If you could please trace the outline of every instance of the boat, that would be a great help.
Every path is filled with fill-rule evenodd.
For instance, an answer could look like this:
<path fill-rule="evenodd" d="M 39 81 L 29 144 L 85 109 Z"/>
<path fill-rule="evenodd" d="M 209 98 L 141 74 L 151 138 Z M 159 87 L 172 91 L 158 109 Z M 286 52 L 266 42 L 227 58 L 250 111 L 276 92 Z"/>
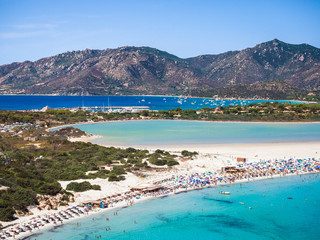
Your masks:
<path fill-rule="evenodd" d="M 225 191 L 221 191 L 218 193 L 226 195 L 230 195 L 230 192 Z"/>

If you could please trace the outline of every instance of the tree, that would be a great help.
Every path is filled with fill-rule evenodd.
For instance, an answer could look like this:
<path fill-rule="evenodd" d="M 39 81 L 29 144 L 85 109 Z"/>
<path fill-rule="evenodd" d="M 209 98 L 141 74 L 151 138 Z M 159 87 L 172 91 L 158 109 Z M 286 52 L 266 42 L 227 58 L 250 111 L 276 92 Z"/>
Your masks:
<path fill-rule="evenodd" d="M 145 117 L 149 116 L 149 111 L 147 110 L 143 110 L 141 114 L 141 115 Z"/>

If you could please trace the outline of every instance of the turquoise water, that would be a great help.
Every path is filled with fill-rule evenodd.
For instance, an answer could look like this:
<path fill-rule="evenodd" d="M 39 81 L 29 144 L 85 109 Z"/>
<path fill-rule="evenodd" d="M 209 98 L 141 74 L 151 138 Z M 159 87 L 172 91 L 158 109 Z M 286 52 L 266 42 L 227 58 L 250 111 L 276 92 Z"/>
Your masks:
<path fill-rule="evenodd" d="M 220 144 L 221 143 L 267 143 L 290 142 L 313 142 L 320 141 L 320 123 L 256 123 L 243 123 L 221 122 L 187 121 L 159 120 L 152 121 L 137 121 L 115 122 L 77 125 L 75 127 L 92 134 L 102 135 L 103 138 L 92 140 L 93 143 L 121 146 L 147 146 L 184 145 Z"/>
<path fill-rule="evenodd" d="M 253 182 L 219 187 L 189 192 L 139 203 L 128 208 L 118 209 L 118 216 L 113 215 L 114 211 L 97 214 L 93 222 L 91 217 L 78 220 L 82 227 L 77 227 L 76 221 L 31 237 L 26 239 L 39 240 L 59 239 L 82 240 L 95 239 L 95 235 L 101 235 L 103 239 L 150 239 L 154 240 L 173 239 L 193 240 L 198 239 L 235 240 L 233 239 L 258 240 L 284 239 L 299 240 L 305 239 L 312 240 L 319 239 L 320 233 L 319 223 L 320 207 L 320 186 L 319 174 L 286 177 Z M 222 189 L 231 192 L 230 196 L 218 194 Z M 111 227 L 111 231 L 105 232 L 106 226 Z M 106 216 L 111 220 L 106 222 Z M 288 199 L 289 195 L 293 199 Z"/>

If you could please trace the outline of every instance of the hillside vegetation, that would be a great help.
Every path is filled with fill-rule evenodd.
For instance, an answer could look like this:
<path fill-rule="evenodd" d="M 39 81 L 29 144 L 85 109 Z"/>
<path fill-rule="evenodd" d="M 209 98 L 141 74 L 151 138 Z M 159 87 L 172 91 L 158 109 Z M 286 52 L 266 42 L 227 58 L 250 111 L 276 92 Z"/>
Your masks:
<path fill-rule="evenodd" d="M 265 103 L 260 103 L 243 106 L 236 106 L 209 108 L 207 107 L 197 110 L 190 109 L 186 110 L 183 110 L 179 108 L 165 111 L 150 111 L 146 110 L 139 113 L 103 113 L 105 112 L 92 113 L 80 110 L 76 112 L 72 112 L 68 110 L 50 110 L 46 112 L 34 112 L 8 111 L 4 110 L 0 111 L 0 123 L 13 123 L 17 122 L 30 123 L 36 123 L 46 127 L 90 121 L 93 122 L 117 120 L 161 119 L 170 119 L 197 120 L 220 121 L 320 121 L 320 103 L 303 103 L 299 104 L 283 103 L 274 102 L 274 103 L 267 102 Z M 63 132 L 63 135 L 70 135 L 67 130 L 59 130 Z M 79 136 L 84 133 L 80 132 L 76 134 L 73 130 L 73 136 Z M 56 136 L 59 135 L 59 131 L 50 133 Z"/>
<path fill-rule="evenodd" d="M 27 141 L 22 138 L 17 136 L 11 137 L 0 135 L 0 186 L 8 187 L 8 190 L 0 190 L 0 221 L 13 221 L 15 212 L 27 212 L 28 205 L 38 205 L 37 194 L 46 195 L 55 195 L 59 193 L 67 195 L 71 194 L 62 189 L 59 180 L 69 180 L 101 178 L 108 179 L 108 181 L 119 181 L 124 180 L 127 172 L 138 172 L 144 169 L 152 169 L 152 165 L 166 165 L 170 166 L 179 164 L 176 160 L 176 156 L 164 151 L 159 150 L 153 153 L 146 150 L 139 150 L 132 148 L 122 149 L 111 147 L 108 148 L 89 143 L 77 142 L 73 142 L 55 137 L 43 137 L 36 142 Z M 85 191 L 91 189 L 100 190 L 100 186 L 96 185 L 89 185 L 85 182 L 81 184 L 73 183 L 68 185 L 67 190 L 80 191 Z M 106 166 L 110 166 L 110 170 L 103 169 L 101 171 L 98 166 Z"/>
<path fill-rule="evenodd" d="M 320 83 L 320 49 L 304 44 L 296 45 L 286 43 L 276 39 L 239 51 L 232 51 L 216 55 L 205 55 L 184 59 L 154 48 L 144 47 L 121 47 L 116 49 L 73 51 L 60 54 L 55 56 L 44 58 L 34 62 L 27 61 L 20 63 L 13 63 L 0 66 L 0 94 L 54 94 L 79 95 L 83 94 L 100 95 L 111 95 L 154 94 L 177 95 L 209 96 L 218 95 L 222 97 L 242 97 L 247 98 L 255 97 L 277 99 L 290 99 L 305 98 L 308 93 L 319 91 Z"/>

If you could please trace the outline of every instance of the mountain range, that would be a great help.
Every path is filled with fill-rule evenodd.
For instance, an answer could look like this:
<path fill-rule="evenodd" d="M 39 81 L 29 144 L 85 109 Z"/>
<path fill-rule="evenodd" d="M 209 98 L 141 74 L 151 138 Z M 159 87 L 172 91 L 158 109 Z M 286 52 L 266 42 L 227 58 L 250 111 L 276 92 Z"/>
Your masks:
<path fill-rule="evenodd" d="M 239 97 L 288 98 L 313 91 L 320 91 L 320 49 L 306 44 L 293 45 L 275 39 L 240 51 L 232 51 L 215 55 L 204 55 L 183 59 L 164 51 L 148 47 L 121 47 L 116 49 L 94 50 L 88 50 L 67 52 L 35 61 L 16 62 L 0 66 L 0 94 L 48 94 L 71 95 L 119 95 L 150 94 L 208 96 L 217 95 L 225 97 Z"/>

